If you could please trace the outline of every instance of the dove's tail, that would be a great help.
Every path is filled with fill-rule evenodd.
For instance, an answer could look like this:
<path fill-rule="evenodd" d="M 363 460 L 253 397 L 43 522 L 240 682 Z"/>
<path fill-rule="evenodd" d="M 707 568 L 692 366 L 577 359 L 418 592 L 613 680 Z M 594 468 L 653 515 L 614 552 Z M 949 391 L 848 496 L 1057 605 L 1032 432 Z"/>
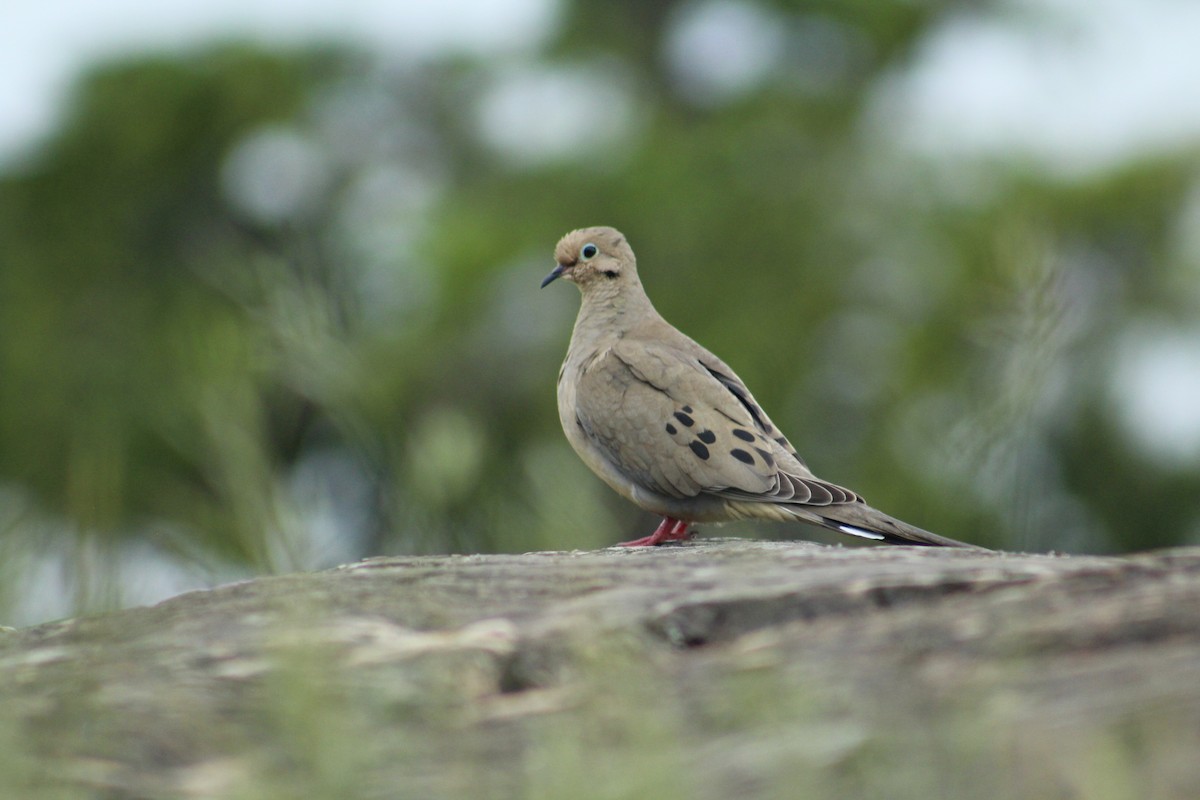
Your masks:
<path fill-rule="evenodd" d="M 810 507 L 809 511 L 818 512 L 819 524 L 834 531 L 890 544 L 951 547 L 983 550 L 987 549 L 926 531 L 889 516 L 861 502 L 827 506 L 820 510 Z"/>

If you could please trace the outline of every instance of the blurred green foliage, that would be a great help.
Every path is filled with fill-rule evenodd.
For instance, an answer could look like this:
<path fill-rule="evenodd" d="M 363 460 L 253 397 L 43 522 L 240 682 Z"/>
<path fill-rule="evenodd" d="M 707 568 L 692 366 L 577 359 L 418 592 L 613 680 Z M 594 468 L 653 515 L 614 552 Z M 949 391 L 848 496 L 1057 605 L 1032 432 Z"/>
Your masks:
<path fill-rule="evenodd" d="M 64 553 L 65 586 L 79 608 L 121 601 L 111 570 L 137 542 L 210 576 L 320 566 L 373 553 L 592 547 L 631 537 L 653 522 L 614 497 L 574 459 L 557 428 L 553 386 L 577 300 L 568 286 L 537 291 L 558 236 L 580 225 L 615 224 L 633 241 L 648 290 L 665 316 L 733 364 L 820 475 L 858 489 L 876 506 L 940 533 L 997 547 L 1110 552 L 1172 544 L 1197 535 L 1198 460 L 1161 460 L 1134 445 L 1116 417 L 1109 388 L 1123 333 L 1140 320 L 1188 321 L 1198 299 L 1196 263 L 1175 241 L 1198 163 L 1194 154 L 1149 157 L 1110 173 L 1067 181 L 1013 162 L 944 166 L 908 154 L 868 109 L 882 81 L 902 67 L 949 3 L 772 3 L 782 19 L 815 20 L 843 44 L 843 61 L 817 82 L 786 56 L 763 81 L 705 103 L 683 92 L 660 56 L 682 4 L 575 2 L 564 7 L 561 29 L 535 60 L 517 65 L 472 56 L 387 64 L 344 49 L 269 53 L 245 45 L 101 66 L 83 79 L 59 131 L 29 160 L 0 177 L 0 547 L 11 568 L 49 550 Z M 620 133 L 551 158 L 519 158 L 490 142 L 478 109 L 510 69 L 592 75 L 615 86 L 627 107 L 582 102 L 584 114 Z M 737 525 L 747 535 L 810 536 L 813 532 Z"/>

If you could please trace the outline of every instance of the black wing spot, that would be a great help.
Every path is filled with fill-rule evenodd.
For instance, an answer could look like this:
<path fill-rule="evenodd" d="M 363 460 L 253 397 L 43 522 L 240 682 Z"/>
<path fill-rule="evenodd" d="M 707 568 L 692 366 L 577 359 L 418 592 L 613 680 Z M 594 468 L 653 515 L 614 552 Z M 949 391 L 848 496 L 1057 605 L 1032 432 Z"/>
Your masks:
<path fill-rule="evenodd" d="M 754 465 L 754 459 L 751 454 L 744 450 L 735 448 L 735 449 L 730 450 L 730 455 L 742 462 L 749 465 Z"/>
<path fill-rule="evenodd" d="M 684 426 L 691 427 L 694 425 L 694 419 L 681 411 L 680 412 L 676 412 L 672 415 Z"/>
<path fill-rule="evenodd" d="M 706 444 L 713 444 L 716 439 L 715 433 L 707 429 L 698 433 L 698 439 Z"/>
<path fill-rule="evenodd" d="M 667 433 L 673 436 L 678 432 L 675 426 L 670 423 L 666 423 L 665 428 Z"/>
<path fill-rule="evenodd" d="M 696 456 L 703 460 L 707 460 L 710 455 L 708 448 L 701 442 L 694 440 L 689 445 Z"/>
<path fill-rule="evenodd" d="M 769 467 L 774 467 L 775 463 L 773 456 L 767 451 L 756 447 L 755 450 L 764 461 L 765 464 Z"/>
<path fill-rule="evenodd" d="M 690 414 L 695 413 L 693 409 L 690 405 L 686 405 L 681 408 L 684 413 Z"/>
<path fill-rule="evenodd" d="M 743 441 L 752 442 L 755 440 L 755 436 L 750 432 L 743 429 L 733 429 L 733 435 Z"/>

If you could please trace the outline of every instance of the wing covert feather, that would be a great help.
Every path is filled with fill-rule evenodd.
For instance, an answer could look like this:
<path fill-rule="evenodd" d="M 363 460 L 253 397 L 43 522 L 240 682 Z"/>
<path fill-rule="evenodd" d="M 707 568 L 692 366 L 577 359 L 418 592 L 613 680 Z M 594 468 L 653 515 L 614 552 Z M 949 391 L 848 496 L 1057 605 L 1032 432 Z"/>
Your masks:
<path fill-rule="evenodd" d="M 631 480 L 649 490 L 677 499 L 709 494 L 740 501 L 816 505 L 858 501 L 855 493 L 814 478 L 737 378 L 722 362 L 712 366 L 689 354 L 660 344 L 621 341 L 599 355 L 583 368 L 576 397 L 576 415 L 586 435 Z"/>

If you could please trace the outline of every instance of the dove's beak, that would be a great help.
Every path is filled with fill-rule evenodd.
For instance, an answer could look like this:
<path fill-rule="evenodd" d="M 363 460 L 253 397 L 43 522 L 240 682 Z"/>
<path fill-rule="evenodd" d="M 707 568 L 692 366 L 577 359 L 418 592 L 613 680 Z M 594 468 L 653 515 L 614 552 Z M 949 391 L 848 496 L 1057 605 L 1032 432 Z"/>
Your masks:
<path fill-rule="evenodd" d="M 540 286 L 543 288 L 555 280 L 562 276 L 566 268 L 566 266 L 560 263 L 543 279 Z"/>

